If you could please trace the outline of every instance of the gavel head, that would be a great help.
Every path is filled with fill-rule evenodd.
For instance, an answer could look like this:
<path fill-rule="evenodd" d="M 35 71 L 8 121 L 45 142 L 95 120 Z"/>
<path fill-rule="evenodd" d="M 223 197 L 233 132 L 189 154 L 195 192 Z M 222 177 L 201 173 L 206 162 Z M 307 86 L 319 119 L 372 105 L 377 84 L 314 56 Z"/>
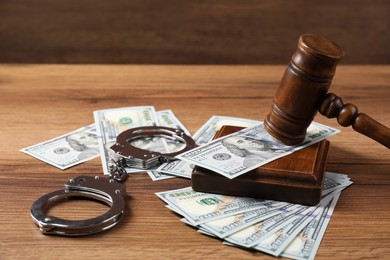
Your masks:
<path fill-rule="evenodd" d="M 284 74 L 279 87 L 275 95 L 271 109 L 264 122 L 264 127 L 272 136 L 288 145 L 293 145 L 301 143 L 305 137 L 307 128 L 311 123 L 324 97 L 327 93 L 335 72 L 337 64 L 344 55 L 343 51 L 338 45 L 331 41 L 319 36 L 309 34 L 305 34 L 300 36 L 296 50 L 293 54 L 290 62 Z"/>

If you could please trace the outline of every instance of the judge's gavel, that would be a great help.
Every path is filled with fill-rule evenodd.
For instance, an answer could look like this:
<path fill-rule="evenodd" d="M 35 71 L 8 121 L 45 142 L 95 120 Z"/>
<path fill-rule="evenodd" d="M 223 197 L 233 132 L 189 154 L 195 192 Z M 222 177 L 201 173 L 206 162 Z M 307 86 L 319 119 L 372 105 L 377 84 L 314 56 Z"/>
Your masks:
<path fill-rule="evenodd" d="M 337 63 L 341 60 L 344 55 L 343 51 L 338 45 L 331 41 L 319 36 L 309 34 L 305 34 L 300 36 L 298 43 L 297 49 L 293 54 L 290 62 L 284 74 L 279 87 L 275 95 L 271 109 L 264 122 L 264 127 L 272 136 L 288 145 L 293 145 L 301 143 L 305 137 L 307 128 L 311 123 L 318 110 L 323 115 L 329 118 L 337 117 L 338 123 L 345 127 L 352 125 L 354 130 L 375 140 L 390 149 L 390 129 L 363 113 L 359 113 L 357 107 L 352 104 L 344 104 L 341 98 L 331 93 L 327 93 L 336 70 Z"/>

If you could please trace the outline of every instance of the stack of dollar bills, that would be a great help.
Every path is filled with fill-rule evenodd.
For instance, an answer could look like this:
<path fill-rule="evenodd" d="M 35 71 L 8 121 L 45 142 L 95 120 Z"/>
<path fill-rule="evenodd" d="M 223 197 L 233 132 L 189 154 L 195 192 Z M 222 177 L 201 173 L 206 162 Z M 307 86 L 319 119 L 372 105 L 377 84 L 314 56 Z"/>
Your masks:
<path fill-rule="evenodd" d="M 342 190 L 352 183 L 347 175 L 326 172 L 321 202 L 316 206 L 308 206 L 283 202 L 242 197 L 234 197 L 193 191 L 191 187 L 163 192 L 156 193 L 157 196 L 167 203 L 166 207 L 183 217 L 181 220 L 189 225 L 198 228 L 198 232 L 222 239 L 224 244 L 264 252 L 276 256 L 281 256 L 296 259 L 313 259 L 316 254 Z"/>

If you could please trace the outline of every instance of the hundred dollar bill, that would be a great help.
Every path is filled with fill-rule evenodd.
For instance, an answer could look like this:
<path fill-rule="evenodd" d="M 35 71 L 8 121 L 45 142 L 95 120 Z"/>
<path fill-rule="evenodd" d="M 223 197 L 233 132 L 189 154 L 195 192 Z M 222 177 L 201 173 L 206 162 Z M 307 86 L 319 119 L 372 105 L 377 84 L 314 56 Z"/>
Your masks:
<path fill-rule="evenodd" d="M 314 217 L 313 212 L 316 210 L 317 206 L 310 206 L 298 205 L 298 208 L 281 213 L 265 220 L 250 226 L 247 228 L 239 231 L 225 238 L 226 241 L 230 243 L 241 247 L 252 248 L 273 254 L 272 246 L 285 248 L 298 232 L 303 229 L 306 224 Z M 341 192 L 341 190 L 337 190 L 322 199 L 319 206 L 325 205 Z M 294 232 L 293 236 L 289 236 L 290 232 Z M 274 239 L 273 243 L 268 243 Z M 266 241 L 263 245 L 263 241 Z M 287 240 L 284 244 L 283 242 Z"/>
<path fill-rule="evenodd" d="M 251 120 L 249 119 L 232 117 L 220 116 L 213 116 L 194 134 L 193 138 L 198 145 L 206 144 L 212 140 L 216 133 L 216 132 L 220 130 L 222 126 L 227 125 L 231 125 L 245 127 L 253 126 L 260 123 L 260 121 Z M 185 161 L 177 160 L 175 161 L 169 162 L 161 165 L 157 170 L 161 173 L 166 174 L 173 175 L 186 178 L 191 178 L 192 170 L 193 172 L 194 165 Z"/>
<path fill-rule="evenodd" d="M 194 135 L 194 139 L 198 145 L 201 145 L 209 143 L 214 137 L 216 133 L 216 132 L 220 130 L 222 126 L 227 125 L 239 126 L 244 127 L 248 127 L 256 125 L 260 123 L 260 121 L 253 120 L 242 118 L 222 116 L 212 116 Z"/>
<path fill-rule="evenodd" d="M 296 204 L 266 200 L 260 206 L 254 209 L 214 219 L 209 219 L 204 222 L 197 223 L 190 218 L 189 215 L 198 215 L 211 212 L 207 211 L 201 212 L 197 209 L 190 207 L 194 204 L 189 203 L 184 207 L 177 206 L 177 203 L 171 203 L 165 206 L 183 217 L 182 221 L 194 227 L 198 227 L 198 232 L 215 237 L 224 238 L 224 244 L 238 247 L 255 249 L 275 255 L 280 255 L 297 259 L 313 259 L 319 246 L 329 220 L 341 191 L 351 183 L 347 175 L 331 173 L 326 173 L 325 176 L 323 191 L 332 191 L 326 193 L 322 197 L 320 204 L 312 207 Z M 189 188 L 173 191 L 179 193 L 184 197 Z M 276 209 L 267 210 L 264 209 L 270 205 Z M 188 215 L 186 208 L 190 208 L 193 211 Z M 200 195 L 199 201 L 203 199 L 201 193 L 193 192 Z M 166 198 L 161 197 L 165 202 L 170 203 Z M 307 239 L 309 232 L 313 238 Z M 274 210 L 278 211 L 276 215 L 271 213 Z M 263 214 L 268 214 L 272 214 L 263 218 Z M 294 251 L 288 253 L 287 248 Z M 179 203 L 186 203 L 189 199 L 184 199 L 185 202 Z M 253 220 L 249 221 L 251 215 Z M 294 244 L 294 249 L 290 246 Z M 244 221 L 245 217 L 247 222 Z"/>
<path fill-rule="evenodd" d="M 191 136 L 191 133 L 186 128 L 174 114 L 171 110 L 164 110 L 162 111 L 158 111 L 157 113 L 158 125 L 161 126 L 184 130 L 183 131 L 188 135 Z M 173 140 L 162 137 L 161 137 L 164 141 L 166 144 L 166 149 L 165 153 L 170 153 L 178 151 L 182 149 L 186 146 L 186 144 L 177 140 Z"/>
<path fill-rule="evenodd" d="M 308 206 L 300 205 L 292 209 L 285 206 L 284 210 L 281 210 L 280 213 L 264 220 L 251 225 L 248 227 L 230 235 L 230 236 L 225 237 L 225 240 L 231 243 L 239 246 L 248 248 L 256 245 L 265 239 L 275 231 L 279 229 L 283 226 L 292 222 L 304 211 L 308 210 Z"/>
<path fill-rule="evenodd" d="M 350 177 L 348 175 L 339 173 L 330 172 L 326 172 L 326 176 L 336 181 L 342 181 L 340 182 L 350 181 Z"/>
<path fill-rule="evenodd" d="M 170 153 L 178 151 L 186 146 L 186 144 L 178 140 L 173 139 L 160 136 L 144 136 L 146 137 L 141 137 L 131 141 L 131 145 L 145 150 L 156 151 L 162 153 Z M 173 113 L 171 110 L 160 111 L 156 112 L 157 121 L 155 125 L 173 128 L 183 130 L 188 136 L 190 133 Z"/>
<path fill-rule="evenodd" d="M 186 218 L 182 218 L 181 221 L 191 226 L 198 228 L 198 231 L 204 234 L 215 237 L 223 238 L 229 235 L 247 227 L 253 222 L 258 222 L 264 219 L 269 218 L 287 210 L 292 210 L 300 206 L 299 205 L 289 204 L 281 202 L 270 201 L 270 202 L 265 204 L 260 208 L 235 215 L 226 217 L 219 219 L 207 222 L 202 224 L 196 225 Z M 186 214 L 178 208 L 172 205 L 166 205 L 167 208 L 171 210 L 180 215 L 184 216 Z"/>
<path fill-rule="evenodd" d="M 161 111 L 157 111 L 157 117 L 159 125 L 160 126 L 168 127 L 173 128 L 180 129 L 184 131 L 187 135 L 191 136 L 191 134 L 189 131 L 181 122 L 172 111 L 173 110 L 163 110 Z"/>
<path fill-rule="evenodd" d="M 176 176 L 165 174 L 160 172 L 156 170 L 148 170 L 147 173 L 152 180 L 155 181 L 163 180 L 168 179 L 175 178 Z"/>
<path fill-rule="evenodd" d="M 344 176 L 340 174 L 329 173 L 325 173 L 325 177 L 323 191 L 323 199 L 330 193 L 336 190 L 340 191 L 349 185 L 350 185 L 350 181 L 341 182 L 335 182 L 328 177 L 334 178 L 339 175 Z M 280 207 L 286 206 L 283 210 L 290 209 L 294 206 L 299 206 L 301 205 L 283 202 L 279 202 L 270 200 L 264 200 L 264 204 L 263 207 L 267 206 L 270 210 L 280 210 L 284 208 Z M 242 213 L 239 217 L 238 215 L 228 217 L 225 219 L 221 219 L 212 224 L 213 226 L 224 225 L 223 223 L 228 222 L 228 219 L 232 220 L 235 219 L 239 219 L 243 225 L 251 224 L 252 222 L 256 222 L 256 217 L 245 219 L 247 218 L 242 218 Z M 172 204 L 167 207 L 179 214 L 185 217 L 186 213 L 179 209 Z M 224 231 L 217 235 L 221 237 L 227 236 L 225 232 L 222 236 L 221 234 L 226 231 L 229 232 L 232 230 L 231 227 L 227 228 L 223 227 L 217 228 L 214 229 L 223 229 Z M 212 222 L 207 222 L 199 226 L 201 227 L 203 226 L 207 227 Z M 245 228 L 242 226 L 237 224 L 237 222 L 234 222 L 234 226 L 238 228 Z M 248 217 L 252 214 L 248 211 L 246 215 Z M 170 191 L 165 192 L 169 193 Z"/>
<path fill-rule="evenodd" d="M 173 175 L 176 176 L 180 177 L 189 178 L 190 180 L 195 165 L 188 162 L 179 160 L 176 160 L 171 162 L 162 164 L 162 165 L 157 168 L 157 171 L 163 174 L 167 174 L 171 176 Z M 327 193 L 322 195 L 325 195 L 336 189 L 341 185 L 345 185 L 347 186 L 353 183 L 349 181 L 344 178 L 342 174 L 338 174 L 330 173 L 326 172 L 325 175 L 330 174 L 328 175 L 333 177 L 325 178 L 324 187 L 328 187 L 332 186 L 334 188 L 333 190 L 329 190 L 326 188 L 324 188 L 324 193 L 326 189 Z M 336 176 L 340 175 L 340 177 Z"/>
<path fill-rule="evenodd" d="M 264 219 L 280 213 L 281 209 L 293 209 L 299 205 L 290 203 L 280 202 L 269 200 L 268 203 L 265 203 L 263 208 L 261 208 L 236 215 L 213 221 L 204 223 L 199 226 L 200 230 L 202 228 L 212 234 L 218 237 L 223 238 L 227 236 L 245 228 Z M 336 190 L 337 189 L 339 193 L 342 188 L 350 185 L 349 181 L 344 183 L 340 182 L 335 183 L 332 179 L 329 178 L 327 173 L 326 173 L 324 182 L 323 197 L 328 194 Z M 328 201 L 325 199 L 320 202 L 324 204 Z M 330 173 L 329 176 L 334 177 L 333 174 Z"/>
<path fill-rule="evenodd" d="M 315 214 L 319 214 L 320 209 L 314 207 L 307 210 L 302 216 L 296 217 L 293 221 L 279 229 L 271 235 L 269 236 L 254 247 L 254 249 L 271 254 L 271 255 L 278 256 L 285 247 L 287 243 L 291 242 L 304 226 L 302 225 L 307 225 L 314 217 Z"/>
<path fill-rule="evenodd" d="M 332 196 L 328 196 L 322 200 L 318 207 L 311 207 L 304 211 L 301 215 L 296 217 L 293 222 L 288 223 L 268 237 L 255 246 L 254 249 L 265 252 L 271 254 L 278 257 L 281 253 L 291 242 L 305 226 L 307 226 L 309 222 L 321 213 L 323 208 L 331 201 L 336 194 Z"/>
<path fill-rule="evenodd" d="M 322 210 L 321 214 L 318 214 L 294 239 L 284 250 L 280 256 L 301 260 L 314 259 L 320 244 L 325 233 L 326 229 L 338 200 L 341 193 L 338 193 Z"/>
<path fill-rule="evenodd" d="M 253 224 L 276 215 L 282 211 L 286 209 L 294 209 L 297 205 L 290 204 L 273 201 L 269 201 L 271 202 L 266 203 L 260 208 L 235 215 L 200 224 L 199 228 L 207 231 L 220 238 L 224 238 L 249 226 Z"/>
<path fill-rule="evenodd" d="M 157 111 L 156 116 L 157 114 L 158 125 L 161 126 L 179 129 L 183 130 L 187 135 L 191 136 L 191 134 L 188 130 L 180 121 L 171 110 L 165 110 L 161 111 Z M 160 151 L 163 153 L 169 153 L 181 150 L 185 147 L 185 144 L 176 141 L 168 140 L 170 139 L 160 138 L 164 143 L 164 147 L 165 147 L 164 151 Z M 167 174 L 168 173 L 160 171 L 157 169 L 152 170 L 148 170 L 147 172 L 150 177 L 153 181 L 163 180 L 168 179 L 176 177 L 175 176 Z M 145 149 L 141 144 L 139 148 Z M 162 165 L 169 164 L 166 163 Z M 172 161 L 175 162 L 177 161 Z"/>
<path fill-rule="evenodd" d="M 214 194 L 193 191 L 191 187 L 188 188 L 156 193 L 157 196 L 171 206 L 176 208 L 194 225 L 198 225 L 210 221 L 252 210 L 262 207 L 265 202 L 264 200 L 242 197 L 236 197 Z"/>
<path fill-rule="evenodd" d="M 220 138 L 205 145 L 197 147 L 187 152 L 181 154 L 176 157 L 180 159 L 208 169 L 218 173 L 230 179 L 232 179 L 258 167 L 279 158 L 287 155 L 331 136 L 339 132 L 339 130 L 320 124 L 313 122 L 308 128 L 305 140 L 302 144 L 294 146 L 288 146 L 277 142 L 265 131 L 263 123 L 242 130 L 227 136 Z"/>
<path fill-rule="evenodd" d="M 187 178 L 191 179 L 191 176 L 194 166 L 193 164 L 184 161 L 178 160 L 177 160 L 166 163 L 163 164 L 157 168 L 157 171 L 163 174 L 167 174 L 171 176 L 175 176 Z"/>
<path fill-rule="evenodd" d="M 200 233 L 211 237 L 218 238 L 217 236 L 210 232 L 202 228 L 199 228 L 197 231 Z M 188 222 L 184 221 L 182 222 L 184 222 L 188 224 Z M 231 246 L 236 246 L 233 244 L 231 244 Z M 226 242 L 225 240 L 224 244 L 225 242 L 227 243 L 229 242 Z"/>
<path fill-rule="evenodd" d="M 240 214 L 220 219 L 214 222 L 207 222 L 200 225 L 199 228 L 203 227 L 218 230 L 220 229 L 224 231 L 218 231 L 218 236 L 223 237 L 228 236 L 226 232 L 237 231 L 240 229 L 247 227 L 244 225 L 250 225 L 261 220 L 255 217 L 250 217 L 252 212 L 247 211 L 245 215 L 249 218 L 242 218 L 243 214 Z M 288 208 L 289 210 L 302 205 L 288 203 L 284 202 L 280 202 L 269 200 L 264 200 L 264 205 L 258 209 L 269 207 L 269 212 L 274 211 L 286 211 Z M 338 190 L 340 191 L 350 184 L 339 182 L 334 185 L 325 185 L 323 189 L 327 194 L 329 194 L 328 190 L 333 191 Z M 173 204 L 166 206 L 182 216 L 187 216 L 184 210 L 177 207 Z M 328 178 L 328 173 L 326 173 L 324 182 L 327 183 L 330 179 Z M 239 222 L 230 223 L 229 221 L 240 220 Z M 175 191 L 168 191 L 165 193 L 173 192 L 177 192 Z M 225 223 L 230 227 L 224 227 Z M 333 177 L 332 172 L 329 175 Z M 327 197 L 323 194 L 323 198 Z M 198 192 L 192 191 L 196 194 Z M 240 223 L 240 225 L 236 224 Z M 234 228 L 231 227 L 234 226 Z"/>
<path fill-rule="evenodd" d="M 95 125 L 91 123 L 91 125 L 81 128 L 69 133 L 41 143 L 19 150 L 36 158 L 63 170 L 96 157 L 99 155 L 99 148 Z"/>
<path fill-rule="evenodd" d="M 336 174 L 328 172 L 326 172 L 325 175 L 322 191 L 322 196 L 324 196 L 332 192 L 341 188 L 344 188 L 354 183 L 350 181 L 348 176 L 345 178 L 346 175 L 340 174 Z"/>
<path fill-rule="evenodd" d="M 153 126 L 157 125 L 157 116 L 154 107 L 150 106 L 142 106 L 138 107 L 130 107 L 111 109 L 94 111 L 94 116 L 98 137 L 99 135 L 99 146 L 104 174 L 109 175 L 108 165 L 110 162 L 110 148 L 116 141 L 116 137 L 123 131 L 131 128 L 143 126 Z"/>

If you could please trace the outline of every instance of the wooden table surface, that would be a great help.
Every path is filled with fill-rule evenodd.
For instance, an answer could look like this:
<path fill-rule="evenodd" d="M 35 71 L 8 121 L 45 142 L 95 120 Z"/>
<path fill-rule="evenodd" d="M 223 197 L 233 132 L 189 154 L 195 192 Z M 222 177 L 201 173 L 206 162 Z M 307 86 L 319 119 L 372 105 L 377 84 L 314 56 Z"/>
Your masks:
<path fill-rule="evenodd" d="M 121 223 L 112 230 L 91 236 L 74 238 L 42 235 L 31 219 L 29 212 L 32 203 L 43 194 L 62 188 L 65 181 L 79 175 L 102 175 L 100 157 L 63 171 L 18 151 L 23 148 L 64 134 L 93 122 L 92 111 L 119 107 L 153 105 L 157 110 L 172 109 L 185 126 L 193 133 L 213 115 L 231 116 L 263 120 L 269 110 L 273 96 L 286 66 L 226 66 L 78 65 L 0 65 L 0 114 L 2 125 L 0 132 L 0 247 L 0 259 L 7 259 L 177 259 L 272 259 L 269 255 L 226 246 L 219 240 L 203 235 L 180 221 L 180 217 L 168 210 L 165 204 L 153 193 L 190 186 L 190 180 L 178 178 L 153 182 L 146 173 L 131 175 L 126 183 L 128 194 L 126 213 Z M 343 192 L 336 208 L 317 254 L 318 259 L 338 258 L 345 259 L 390 258 L 390 151 L 384 147 L 348 128 L 339 127 L 335 120 L 317 116 L 315 121 L 341 129 L 341 133 L 330 139 L 331 145 L 327 170 L 347 174 L 351 177 L 354 184 Z M 390 127 L 390 66 L 340 66 L 333 81 L 332 91 L 384 124 Z M 57 216 L 66 216 L 72 219 L 82 219 L 92 217 L 105 211 L 106 207 L 99 204 L 83 201 L 65 203 L 55 207 L 50 211 Z"/>

